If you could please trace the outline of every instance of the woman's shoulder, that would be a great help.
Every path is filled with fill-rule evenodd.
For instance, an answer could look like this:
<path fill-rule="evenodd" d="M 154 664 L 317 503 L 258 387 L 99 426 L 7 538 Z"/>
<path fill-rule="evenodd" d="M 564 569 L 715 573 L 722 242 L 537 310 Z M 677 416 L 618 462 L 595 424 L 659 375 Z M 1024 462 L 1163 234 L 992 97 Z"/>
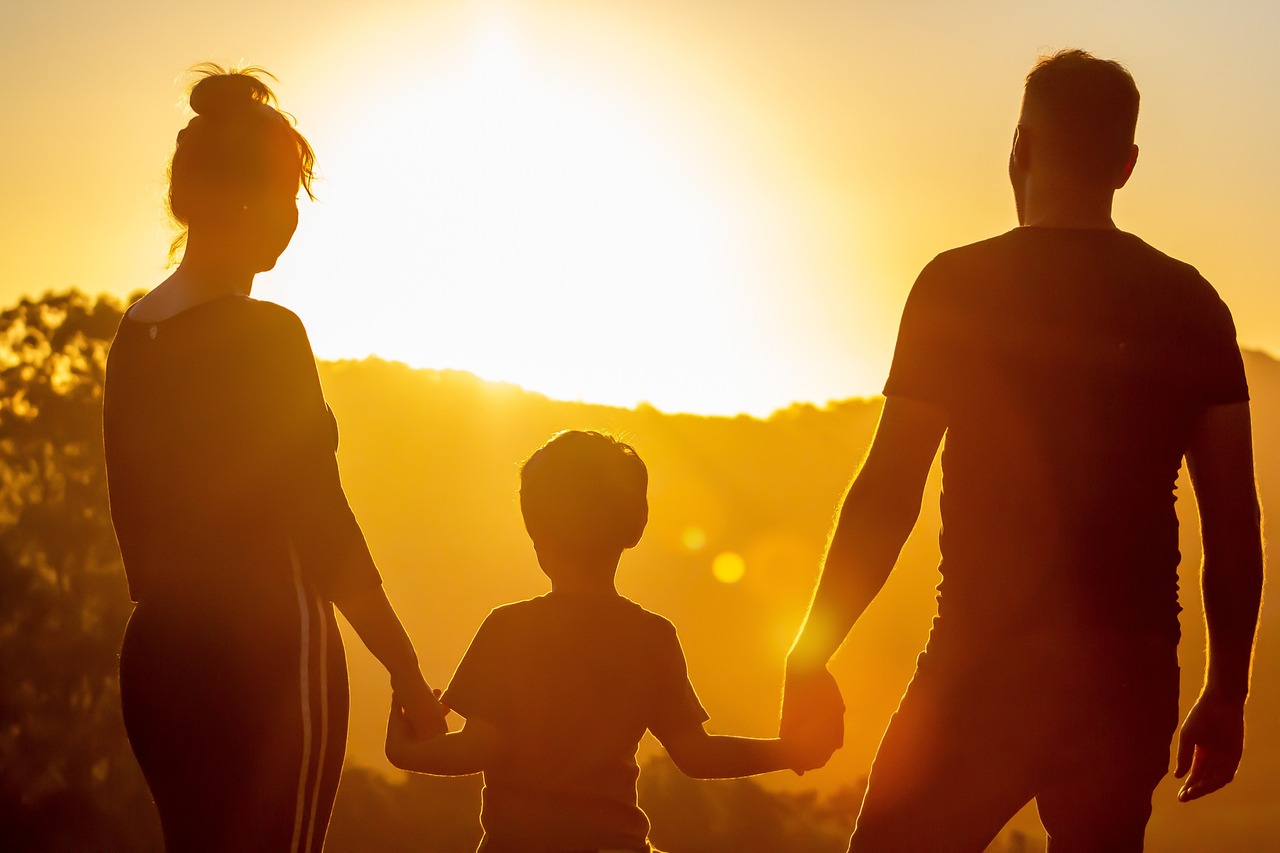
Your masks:
<path fill-rule="evenodd" d="M 291 310 L 277 303 L 245 296 L 237 300 L 239 309 L 251 322 L 259 323 L 267 327 L 277 328 L 282 331 L 305 332 L 301 319 Z"/>
<path fill-rule="evenodd" d="M 276 303 L 243 296 L 234 310 L 238 316 L 235 322 L 241 329 L 242 333 L 257 341 L 258 345 L 270 350 L 284 351 L 305 350 L 309 357 L 311 348 L 303 322 L 293 311 Z"/>

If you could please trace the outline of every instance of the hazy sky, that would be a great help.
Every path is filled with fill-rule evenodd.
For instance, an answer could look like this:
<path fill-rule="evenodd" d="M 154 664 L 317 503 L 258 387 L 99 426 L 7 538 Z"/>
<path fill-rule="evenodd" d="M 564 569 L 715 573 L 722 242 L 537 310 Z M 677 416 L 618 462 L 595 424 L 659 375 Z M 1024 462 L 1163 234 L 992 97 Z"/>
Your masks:
<path fill-rule="evenodd" d="M 561 397 L 624 404 L 645 400 L 665 410 L 763 413 L 788 403 L 875 394 L 884 380 L 904 296 L 919 268 L 938 252 L 1015 225 L 1004 169 L 1023 76 L 1040 53 L 1074 45 L 1126 62 L 1143 92 L 1138 170 L 1116 206 L 1117 224 L 1201 268 L 1233 308 L 1242 344 L 1280 354 L 1280 315 L 1272 247 L 1280 230 L 1280 63 L 1274 51 L 1280 8 L 1269 2 L 854 2 L 850 0 L 529 0 L 525 2 L 225 2 L 217 4 L 3 0 L 0 10 L 0 303 L 66 286 L 121 295 L 162 281 L 170 232 L 162 210 L 165 164 L 184 113 L 185 68 L 202 61 L 259 64 L 278 76 L 277 94 L 320 155 L 319 204 L 304 205 L 298 236 L 274 272 L 261 276 L 254 293 L 300 313 L 322 358 L 380 355 L 420 366 L 464 369 Z"/>

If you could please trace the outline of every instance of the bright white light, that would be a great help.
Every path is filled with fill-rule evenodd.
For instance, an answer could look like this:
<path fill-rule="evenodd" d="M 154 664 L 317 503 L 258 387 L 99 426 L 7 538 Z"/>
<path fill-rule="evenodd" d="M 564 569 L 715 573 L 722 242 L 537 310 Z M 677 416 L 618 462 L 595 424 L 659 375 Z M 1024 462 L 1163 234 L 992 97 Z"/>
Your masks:
<path fill-rule="evenodd" d="M 707 168 L 706 145 L 693 152 L 690 129 L 635 95 L 535 54 L 496 18 L 489 18 L 454 56 L 422 63 L 420 78 L 400 80 L 392 95 L 354 111 L 334 105 L 343 128 L 322 127 L 320 205 L 304 205 L 298 234 L 264 295 L 294 307 L 307 324 L 316 353 L 323 358 L 379 356 L 425 367 L 462 369 L 558 397 L 629 406 L 645 400 L 663 409 L 709 413 L 768 412 L 803 393 L 776 354 L 794 333 L 778 324 L 769 300 L 786 299 L 788 268 L 776 261 L 777 224 L 786 215 Z"/>

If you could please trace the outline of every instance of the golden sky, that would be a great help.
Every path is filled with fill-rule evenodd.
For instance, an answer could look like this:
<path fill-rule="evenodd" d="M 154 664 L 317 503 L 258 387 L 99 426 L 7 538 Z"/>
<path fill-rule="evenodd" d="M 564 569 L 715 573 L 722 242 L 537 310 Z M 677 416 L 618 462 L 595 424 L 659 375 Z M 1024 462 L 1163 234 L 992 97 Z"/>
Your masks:
<path fill-rule="evenodd" d="M 1023 76 L 1040 53 L 1075 45 L 1127 63 L 1143 93 L 1138 171 L 1116 202 L 1117 224 L 1201 268 L 1234 310 L 1242 344 L 1280 354 L 1280 307 L 1272 246 L 1280 227 L 1279 65 L 1271 43 L 1280 26 L 1280 8 L 1269 2 L 856 2 L 852 0 L 527 0 L 523 2 L 244 2 L 218 4 L 5 0 L 0 16 L 0 303 L 66 286 L 123 294 L 161 281 L 171 234 L 162 211 L 165 164 L 184 113 L 185 68 L 202 61 L 258 63 L 278 76 L 277 94 L 319 153 L 319 203 L 304 206 L 298 235 L 276 270 L 261 277 L 254 293 L 300 313 L 322 358 L 382 356 L 426 367 L 465 369 L 559 397 L 628 405 L 644 400 L 668 411 L 765 413 L 795 400 L 816 401 L 877 393 L 887 369 L 902 303 L 916 272 L 936 253 L 1015 225 L 1004 169 Z"/>

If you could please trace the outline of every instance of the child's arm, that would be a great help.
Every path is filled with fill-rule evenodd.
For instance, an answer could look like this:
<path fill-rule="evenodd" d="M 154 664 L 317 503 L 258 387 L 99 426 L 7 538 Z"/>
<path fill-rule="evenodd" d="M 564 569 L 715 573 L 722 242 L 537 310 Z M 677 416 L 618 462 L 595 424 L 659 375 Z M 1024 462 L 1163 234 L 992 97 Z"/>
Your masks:
<path fill-rule="evenodd" d="M 416 736 L 412 726 L 401 707 L 393 700 L 388 721 L 385 751 L 388 760 L 395 766 L 402 769 L 435 775 L 451 776 L 466 775 L 482 772 L 491 763 L 501 746 L 501 733 L 495 726 L 480 719 L 469 719 L 461 731 L 421 739 Z"/>
<path fill-rule="evenodd" d="M 774 738 L 761 739 L 733 736 L 708 734 L 699 722 L 658 736 L 676 766 L 689 777 L 704 779 L 738 778 L 785 769 L 801 772 L 823 766 L 837 747 L 836 743 L 818 754 L 793 742 Z"/>

